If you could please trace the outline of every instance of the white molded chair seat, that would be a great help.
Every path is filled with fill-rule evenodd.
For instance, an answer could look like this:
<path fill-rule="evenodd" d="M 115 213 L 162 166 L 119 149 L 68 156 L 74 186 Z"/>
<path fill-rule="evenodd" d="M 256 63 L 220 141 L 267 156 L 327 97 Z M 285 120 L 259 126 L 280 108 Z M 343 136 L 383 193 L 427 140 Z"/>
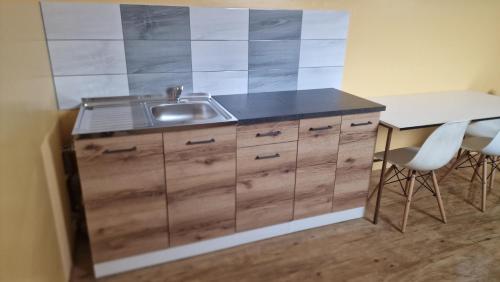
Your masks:
<path fill-rule="evenodd" d="M 500 130 L 500 119 L 495 119 L 491 120 L 488 120 L 471 123 L 468 127 L 466 131 L 466 134 L 470 136 L 482 137 L 486 137 L 493 138 Z"/>
<path fill-rule="evenodd" d="M 418 152 L 419 148 L 417 147 L 407 147 L 403 148 L 395 149 L 389 151 L 387 155 L 387 162 L 403 167 L 413 159 Z M 374 155 L 376 159 L 383 160 L 384 154 L 384 152 L 379 152 Z"/>
<path fill-rule="evenodd" d="M 460 122 L 449 122 L 440 126 L 429 136 L 421 147 L 410 147 L 395 149 L 388 152 L 387 162 L 410 169 L 420 171 L 431 171 L 439 169 L 449 163 L 459 149 L 463 139 L 469 121 L 462 121 Z M 383 159 L 383 152 L 375 153 L 375 157 L 379 159 Z"/>
<path fill-rule="evenodd" d="M 466 137 L 463 141 L 461 148 L 471 152 L 481 152 L 492 140 L 492 138 L 486 137 L 478 137 L 475 136 L 471 137 Z"/>

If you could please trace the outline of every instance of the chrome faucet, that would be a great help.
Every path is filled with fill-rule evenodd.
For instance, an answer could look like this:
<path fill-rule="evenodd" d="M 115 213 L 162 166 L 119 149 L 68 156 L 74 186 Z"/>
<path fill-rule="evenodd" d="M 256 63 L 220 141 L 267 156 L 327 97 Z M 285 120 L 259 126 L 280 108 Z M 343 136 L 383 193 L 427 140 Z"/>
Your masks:
<path fill-rule="evenodd" d="M 168 87 L 166 90 L 166 95 L 167 101 L 172 102 L 178 102 L 179 100 L 179 98 L 183 90 L 183 86 L 181 85 L 179 86 Z"/>

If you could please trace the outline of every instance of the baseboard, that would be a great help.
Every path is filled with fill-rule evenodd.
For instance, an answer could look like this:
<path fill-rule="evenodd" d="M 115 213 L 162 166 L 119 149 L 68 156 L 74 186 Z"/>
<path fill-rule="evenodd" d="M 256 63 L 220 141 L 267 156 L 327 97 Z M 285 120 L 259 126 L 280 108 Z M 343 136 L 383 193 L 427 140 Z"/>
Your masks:
<path fill-rule="evenodd" d="M 297 220 L 242 232 L 194 243 L 129 257 L 100 263 L 94 264 L 94 273 L 97 278 L 141 268 L 182 259 L 211 252 L 229 248 L 261 240 L 318 227 L 349 220 L 363 217 L 365 209 L 364 206 L 343 211 L 326 214 Z"/>

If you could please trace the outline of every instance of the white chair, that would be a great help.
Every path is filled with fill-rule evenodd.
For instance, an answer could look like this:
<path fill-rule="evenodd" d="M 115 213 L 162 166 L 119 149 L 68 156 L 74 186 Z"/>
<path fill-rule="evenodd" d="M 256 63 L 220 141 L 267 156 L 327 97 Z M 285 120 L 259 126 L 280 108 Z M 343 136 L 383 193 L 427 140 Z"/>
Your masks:
<path fill-rule="evenodd" d="M 474 171 L 471 180 L 472 183 L 477 176 L 481 177 L 482 187 L 481 211 L 486 211 L 486 201 L 488 186 L 490 190 L 493 188 L 495 175 L 495 171 L 499 168 L 500 146 L 500 127 L 493 137 L 479 137 L 475 136 L 471 137 L 466 137 L 463 142 L 461 148 L 464 151 L 458 156 L 456 161 L 452 165 L 449 171 L 446 175 L 454 169 L 459 168 L 466 162 L 470 163 L 472 165 L 467 167 L 474 167 Z M 491 165 L 491 171 L 488 173 L 488 161 Z M 482 165 L 482 175 L 479 175 L 479 170 Z"/>
<path fill-rule="evenodd" d="M 457 152 L 463 139 L 469 121 L 463 121 L 459 122 L 449 122 L 437 128 L 426 140 L 420 148 L 414 147 L 408 147 L 388 151 L 387 162 L 392 164 L 384 177 L 384 183 L 388 183 L 392 178 L 397 177 L 399 182 L 407 199 L 404 212 L 401 231 L 405 232 L 410 207 L 413 195 L 422 187 L 426 188 L 436 196 L 443 222 L 446 223 L 446 217 L 438 184 L 435 171 L 444 166 L 452 159 Z M 383 159 L 384 152 L 380 152 L 374 155 L 378 159 Z M 430 178 L 432 178 L 434 190 L 427 181 Z M 420 185 L 414 193 L 414 188 L 416 180 Z M 406 180 L 405 186 L 403 187 L 401 180 Z M 391 177 L 387 178 L 394 170 L 395 174 Z M 406 168 L 407 173 L 403 173 Z"/>

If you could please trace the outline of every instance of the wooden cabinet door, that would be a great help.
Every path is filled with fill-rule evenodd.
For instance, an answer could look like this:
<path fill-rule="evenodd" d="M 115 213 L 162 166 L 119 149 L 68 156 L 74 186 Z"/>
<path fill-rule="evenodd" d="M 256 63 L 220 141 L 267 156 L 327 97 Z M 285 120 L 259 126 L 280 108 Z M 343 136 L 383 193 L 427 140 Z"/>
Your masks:
<path fill-rule="evenodd" d="M 365 206 L 368 190 L 373 160 L 373 156 L 377 131 L 379 112 L 375 113 L 352 115 L 342 116 L 342 122 L 337 166 L 333 204 L 333 211 L 338 211 Z"/>
<path fill-rule="evenodd" d="M 170 234 L 171 245 L 175 246 L 229 234 L 235 232 L 235 200 L 236 140 L 236 126 L 225 126 L 213 128 L 197 129 L 164 133 L 165 161 Z"/>
<path fill-rule="evenodd" d="M 153 134 L 135 135 L 116 137 L 76 140 L 75 144 L 89 235 L 93 261 L 98 263 L 168 247 L 167 211 L 166 205 L 162 134 Z"/>
<path fill-rule="evenodd" d="M 341 121 L 341 116 L 330 117 L 307 119 L 300 120 L 299 133 L 296 185 L 295 189 L 294 219 L 302 218 L 331 212 L 332 206 L 335 176 Z"/>
<path fill-rule="evenodd" d="M 292 219 L 295 178 L 296 161 L 297 141 L 289 142 L 243 148 L 238 148 L 237 161 L 237 210 L 236 219 L 237 231 L 241 231 L 288 221 Z"/>

